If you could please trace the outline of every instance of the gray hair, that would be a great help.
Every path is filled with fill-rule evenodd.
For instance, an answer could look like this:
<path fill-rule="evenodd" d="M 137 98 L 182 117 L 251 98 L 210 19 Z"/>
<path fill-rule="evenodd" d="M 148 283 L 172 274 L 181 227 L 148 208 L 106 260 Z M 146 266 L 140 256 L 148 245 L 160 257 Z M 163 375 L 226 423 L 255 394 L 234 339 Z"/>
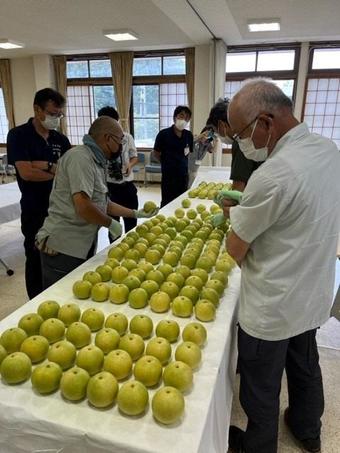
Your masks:
<path fill-rule="evenodd" d="M 263 78 L 246 79 L 239 91 L 233 97 L 232 102 L 237 100 L 242 109 L 242 112 L 246 121 L 251 121 L 255 118 L 262 112 L 275 113 L 277 114 L 288 109 L 292 114 L 293 104 L 290 98 L 286 96 L 283 92 L 272 80 Z"/>
<path fill-rule="evenodd" d="M 91 125 L 88 133 L 95 140 L 101 137 L 106 134 L 118 135 L 116 133 L 122 133 L 122 129 L 118 122 L 114 119 L 108 116 L 101 116 L 96 119 Z"/>

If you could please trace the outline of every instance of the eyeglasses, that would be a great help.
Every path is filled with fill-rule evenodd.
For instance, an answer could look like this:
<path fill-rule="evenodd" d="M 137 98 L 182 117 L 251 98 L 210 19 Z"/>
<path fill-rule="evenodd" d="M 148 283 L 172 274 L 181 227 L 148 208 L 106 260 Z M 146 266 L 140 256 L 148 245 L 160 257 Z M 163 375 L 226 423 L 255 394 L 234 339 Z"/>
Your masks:
<path fill-rule="evenodd" d="M 64 118 L 65 115 L 61 112 L 57 113 L 53 113 L 46 110 L 45 113 L 50 116 L 54 118 L 58 118 L 60 119 Z"/>
<path fill-rule="evenodd" d="M 256 116 L 253 120 L 242 129 L 239 133 L 235 133 L 232 137 L 233 140 L 238 141 L 243 138 L 241 136 L 258 118 L 258 116 Z"/>
<path fill-rule="evenodd" d="M 124 135 L 120 137 L 118 137 L 114 135 L 110 135 L 110 136 L 118 145 L 122 144 L 124 137 Z"/>

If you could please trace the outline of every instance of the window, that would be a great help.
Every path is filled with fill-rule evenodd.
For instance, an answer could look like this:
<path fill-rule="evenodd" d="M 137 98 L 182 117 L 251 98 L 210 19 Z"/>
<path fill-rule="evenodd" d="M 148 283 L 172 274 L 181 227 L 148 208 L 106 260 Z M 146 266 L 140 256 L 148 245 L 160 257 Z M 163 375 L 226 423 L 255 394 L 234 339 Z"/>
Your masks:
<path fill-rule="evenodd" d="M 339 61 L 340 55 L 340 46 L 337 48 L 319 48 L 317 44 L 315 48 L 312 43 L 311 47 L 308 79 L 306 85 L 304 112 L 303 119 L 309 127 L 311 131 L 320 134 L 333 140 L 340 150 L 340 65 Z"/>
<path fill-rule="evenodd" d="M 76 85 L 67 87 L 67 114 L 68 136 L 72 144 L 80 144 L 84 135 L 88 133 L 89 128 L 91 124 L 97 116 L 98 109 L 108 105 L 115 107 L 114 94 L 113 85 Z"/>
<path fill-rule="evenodd" d="M 270 48 L 254 49 L 249 48 L 240 50 L 231 48 L 231 51 L 227 53 L 226 60 L 226 74 L 225 97 L 231 98 L 240 87 L 244 79 L 260 76 L 269 78 L 281 88 L 287 96 L 293 99 L 294 95 L 295 82 L 297 77 L 298 52 L 297 48 L 281 48 L 273 49 L 271 45 Z"/>
<path fill-rule="evenodd" d="M 139 147 L 152 147 L 154 143 L 154 140 L 159 130 L 159 85 L 139 85 L 133 87 L 133 106 L 134 132 L 135 144 Z"/>
<path fill-rule="evenodd" d="M 163 60 L 163 74 L 165 75 L 180 74 L 185 74 L 186 70 L 185 65 L 185 57 L 183 56 L 180 57 L 176 56 L 170 56 L 168 57 L 164 57 Z"/>
<path fill-rule="evenodd" d="M 67 61 L 67 79 L 91 78 L 112 77 L 111 65 L 109 59 L 99 59 L 95 60 L 87 60 Z"/>
<path fill-rule="evenodd" d="M 294 88 L 294 84 L 295 80 L 293 79 L 281 80 L 280 79 L 276 80 L 272 79 L 273 81 L 286 95 L 292 99 L 293 98 Z M 243 81 L 227 81 L 225 84 L 225 97 L 230 98 L 241 88 L 242 82 Z"/>
<path fill-rule="evenodd" d="M 177 105 L 187 105 L 187 92 L 185 83 L 163 83 L 165 84 L 145 85 L 135 85 L 133 88 L 133 102 L 134 134 L 135 142 L 137 147 L 153 147 L 156 136 L 161 129 L 171 126 L 173 123 L 173 112 Z"/>
<path fill-rule="evenodd" d="M 99 109 L 108 105 L 115 107 L 115 99 L 114 88 L 112 84 L 112 78 L 111 65 L 109 59 L 91 59 L 87 60 L 67 61 L 67 76 L 68 80 L 67 95 L 67 115 L 68 135 L 72 144 L 80 144 L 84 135 L 88 133 L 89 127 L 96 117 Z"/>
<path fill-rule="evenodd" d="M 133 76 L 140 76 L 173 75 L 184 75 L 186 71 L 185 64 L 185 55 L 178 56 L 177 54 L 173 56 L 142 57 L 134 57 L 133 68 Z"/>
<path fill-rule="evenodd" d="M 132 126 L 136 147 L 152 148 L 157 134 L 162 129 L 173 125 L 173 112 L 177 105 L 188 105 L 185 77 L 186 64 L 184 55 L 160 55 L 148 56 L 142 55 L 134 58 L 133 73 L 133 96 L 132 107 L 133 113 Z"/>
<path fill-rule="evenodd" d="M 313 53 L 312 64 L 312 69 L 340 69 L 340 48 L 334 48 L 332 49 L 315 49 Z"/>
<path fill-rule="evenodd" d="M 9 130 L 8 123 L 5 106 L 4 101 L 3 92 L 1 88 L 0 89 L 0 143 L 6 143 L 8 131 Z"/>
<path fill-rule="evenodd" d="M 134 56 L 133 67 L 133 84 L 131 108 L 131 132 L 135 139 L 136 146 L 146 148 L 152 148 L 158 131 L 173 124 L 173 112 L 176 106 L 188 104 L 185 79 L 186 67 L 184 51 L 158 52 L 138 53 Z M 72 144 L 80 144 L 101 107 L 108 105 L 116 107 L 115 93 L 112 81 L 112 74 L 110 61 L 106 55 L 89 57 L 79 56 L 71 58 L 67 61 L 67 124 L 69 138 Z"/>
<path fill-rule="evenodd" d="M 146 58 L 134 58 L 133 65 L 133 76 L 140 76 L 157 75 L 161 75 L 162 71 L 162 62 L 161 57 L 150 57 Z"/>
<path fill-rule="evenodd" d="M 226 60 L 226 69 L 227 73 L 250 72 L 254 72 L 256 69 L 256 52 L 243 52 L 241 53 L 227 53 Z"/>

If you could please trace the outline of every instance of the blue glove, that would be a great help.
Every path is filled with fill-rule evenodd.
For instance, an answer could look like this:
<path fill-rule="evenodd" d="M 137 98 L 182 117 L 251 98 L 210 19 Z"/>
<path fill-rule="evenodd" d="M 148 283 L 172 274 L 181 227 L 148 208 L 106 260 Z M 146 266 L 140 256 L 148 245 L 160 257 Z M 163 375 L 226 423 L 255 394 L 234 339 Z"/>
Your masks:
<path fill-rule="evenodd" d="M 242 192 L 235 190 L 222 190 L 214 197 L 214 202 L 220 206 L 221 207 L 223 207 L 223 199 L 227 199 L 235 201 L 235 204 L 239 204 L 242 200 L 243 192 Z"/>
<path fill-rule="evenodd" d="M 153 210 L 149 212 L 145 212 L 143 209 L 137 210 L 133 210 L 136 219 L 137 218 L 149 218 L 154 216 L 159 212 L 159 208 L 158 207 Z"/>
<path fill-rule="evenodd" d="M 108 229 L 113 239 L 115 239 L 121 236 L 123 229 L 121 223 L 113 219 L 112 220 L 110 226 L 109 225 Z"/>

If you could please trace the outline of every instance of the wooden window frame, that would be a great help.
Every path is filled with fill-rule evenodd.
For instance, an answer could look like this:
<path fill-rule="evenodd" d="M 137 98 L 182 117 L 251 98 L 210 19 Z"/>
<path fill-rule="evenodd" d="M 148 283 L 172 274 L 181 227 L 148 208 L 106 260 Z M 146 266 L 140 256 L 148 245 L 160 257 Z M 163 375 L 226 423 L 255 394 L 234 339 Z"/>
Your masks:
<path fill-rule="evenodd" d="M 308 71 L 306 77 L 304 90 L 303 103 L 302 116 L 301 120 L 303 121 L 305 117 L 305 110 L 306 102 L 309 80 L 314 78 L 319 79 L 328 79 L 333 78 L 340 79 L 340 69 L 312 69 L 312 66 L 314 54 L 314 50 L 319 49 L 329 49 L 336 48 L 340 50 L 340 41 L 334 41 L 330 42 L 324 41 L 326 42 L 311 42 L 309 46 L 309 52 Z"/>
<path fill-rule="evenodd" d="M 186 83 L 186 74 L 163 75 L 163 58 L 175 56 L 185 57 L 185 53 L 183 49 L 173 49 L 169 50 L 141 51 L 134 52 L 134 58 L 161 57 L 161 75 L 139 76 L 133 76 L 132 81 L 132 87 L 135 85 L 159 85 L 159 107 L 160 105 L 160 85 L 164 83 Z M 113 84 L 113 80 L 112 77 L 86 77 L 82 78 L 67 78 L 67 86 L 76 86 L 107 85 Z M 85 54 L 67 55 L 67 62 L 72 61 L 87 61 L 88 67 L 88 72 L 90 75 L 90 60 L 107 60 L 109 57 L 108 53 L 99 53 L 97 54 Z M 130 130 L 133 135 L 134 133 L 133 99 L 133 90 L 132 88 L 130 108 Z M 137 148 L 142 151 L 150 151 L 152 148 Z M 159 111 L 159 122 L 160 120 L 160 109 Z"/>
<path fill-rule="evenodd" d="M 301 43 L 285 43 L 281 44 L 270 44 L 256 45 L 234 46 L 228 47 L 227 52 L 228 53 L 256 52 L 255 71 L 247 72 L 240 72 L 226 73 L 225 82 L 242 81 L 249 78 L 264 77 L 270 78 L 276 80 L 294 80 L 294 86 L 292 96 L 292 100 L 294 104 L 296 98 L 297 82 L 301 48 Z M 263 71 L 258 71 L 256 70 L 258 63 L 258 56 L 260 52 L 267 51 L 281 51 L 284 50 L 295 50 L 294 63 L 293 70 Z"/>
<path fill-rule="evenodd" d="M 326 42 L 311 42 L 309 46 L 309 52 L 308 71 L 306 77 L 304 91 L 303 102 L 302 121 L 304 120 L 305 112 L 305 107 L 308 88 L 308 81 L 313 78 L 320 78 L 318 79 L 327 78 L 340 78 L 340 69 L 337 70 L 333 69 L 312 69 L 312 65 L 314 54 L 314 50 L 318 49 L 337 48 L 340 50 L 340 41 Z"/>

